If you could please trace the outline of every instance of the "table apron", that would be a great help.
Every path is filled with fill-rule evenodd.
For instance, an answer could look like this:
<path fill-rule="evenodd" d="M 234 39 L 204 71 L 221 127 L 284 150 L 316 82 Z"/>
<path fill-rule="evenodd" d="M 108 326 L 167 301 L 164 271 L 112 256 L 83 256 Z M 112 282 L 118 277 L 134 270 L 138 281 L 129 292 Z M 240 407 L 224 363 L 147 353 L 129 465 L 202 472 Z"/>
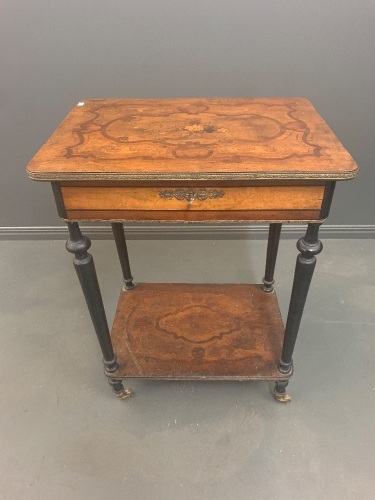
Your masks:
<path fill-rule="evenodd" d="M 322 207 L 328 183 L 317 185 L 270 185 L 229 187 L 225 186 L 155 186 L 149 187 L 137 186 L 133 187 L 97 185 L 93 186 L 62 186 L 54 189 L 56 200 L 60 206 L 60 216 L 67 220 L 101 220 L 192 221 L 277 221 L 313 221 L 322 219 Z"/>

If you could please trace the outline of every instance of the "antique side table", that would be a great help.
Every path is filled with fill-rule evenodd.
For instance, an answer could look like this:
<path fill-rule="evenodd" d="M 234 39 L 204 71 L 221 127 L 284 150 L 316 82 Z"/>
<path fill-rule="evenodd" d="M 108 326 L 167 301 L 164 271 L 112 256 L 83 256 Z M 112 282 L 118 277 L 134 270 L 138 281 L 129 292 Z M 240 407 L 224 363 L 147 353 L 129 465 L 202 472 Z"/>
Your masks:
<path fill-rule="evenodd" d="M 123 388 L 122 379 L 138 378 L 172 380 L 275 380 L 274 399 L 283 402 L 291 401 L 285 390 L 293 371 L 292 355 L 317 255 L 323 249 L 318 237 L 319 227 L 328 216 L 336 181 L 355 177 L 357 165 L 308 100 L 300 98 L 240 99 L 182 99 L 90 100 L 78 103 L 28 165 L 28 175 L 35 180 L 51 182 L 59 216 L 67 223 L 70 235 L 66 247 L 74 256 L 74 263 L 103 354 L 105 372 L 116 396 L 122 399 L 132 394 Z M 123 226 L 123 221 L 246 222 L 269 222 L 269 236 L 263 284 L 133 284 Z M 92 257 L 88 252 L 90 240 L 81 234 L 78 221 L 107 221 L 111 223 L 124 279 L 111 334 L 108 326 Z M 284 329 L 273 284 L 274 272 L 282 222 L 307 223 L 307 233 L 297 242 L 298 254 L 287 321 Z"/>

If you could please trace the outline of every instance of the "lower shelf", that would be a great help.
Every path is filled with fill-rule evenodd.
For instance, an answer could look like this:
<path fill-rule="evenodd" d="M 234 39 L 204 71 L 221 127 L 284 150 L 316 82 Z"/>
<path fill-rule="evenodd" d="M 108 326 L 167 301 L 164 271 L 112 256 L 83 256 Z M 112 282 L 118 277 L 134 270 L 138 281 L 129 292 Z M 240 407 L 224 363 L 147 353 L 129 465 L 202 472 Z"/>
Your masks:
<path fill-rule="evenodd" d="M 121 292 L 112 330 L 112 341 L 119 365 L 118 371 L 113 374 L 113 378 L 144 378 L 178 380 L 268 380 L 289 378 L 277 371 L 277 364 L 281 354 L 284 329 L 275 292 L 265 293 L 259 285 L 229 284 L 137 284 L 133 290 Z"/>

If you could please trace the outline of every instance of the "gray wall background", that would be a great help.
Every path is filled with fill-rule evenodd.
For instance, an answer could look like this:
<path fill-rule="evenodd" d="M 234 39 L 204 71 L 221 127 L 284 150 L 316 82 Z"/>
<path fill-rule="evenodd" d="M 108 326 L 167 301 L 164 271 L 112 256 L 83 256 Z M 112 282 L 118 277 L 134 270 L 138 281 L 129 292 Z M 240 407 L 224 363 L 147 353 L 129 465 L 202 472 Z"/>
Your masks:
<path fill-rule="evenodd" d="M 373 153 L 375 138 L 375 0 L 122 0 L 0 0 L 0 104 L 1 116 L 0 145 L 1 159 L 0 226 L 55 226 L 60 225 L 49 184 L 29 181 L 24 170 L 27 163 L 75 103 L 88 98 L 113 97 L 303 96 L 309 98 L 330 125 L 362 168 L 354 181 L 338 183 L 330 224 L 373 225 L 375 211 Z"/>

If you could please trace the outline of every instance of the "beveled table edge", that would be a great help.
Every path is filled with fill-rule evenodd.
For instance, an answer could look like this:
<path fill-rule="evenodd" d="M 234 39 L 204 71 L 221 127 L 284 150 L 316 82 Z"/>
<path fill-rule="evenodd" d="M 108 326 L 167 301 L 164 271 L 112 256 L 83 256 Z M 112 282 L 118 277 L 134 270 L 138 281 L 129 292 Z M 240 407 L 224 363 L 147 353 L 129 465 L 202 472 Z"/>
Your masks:
<path fill-rule="evenodd" d="M 40 181 L 70 181 L 101 180 L 106 181 L 111 180 L 116 181 L 161 181 L 165 180 L 172 181 L 202 181 L 219 180 L 226 181 L 258 180 L 295 180 L 299 179 L 308 180 L 348 180 L 353 179 L 356 175 L 358 168 L 351 171 L 337 173 L 317 172 L 294 172 L 293 174 L 284 172 L 272 172 L 268 173 L 260 172 L 225 172 L 181 173 L 177 172 L 173 173 L 162 172 L 146 173 L 125 173 L 103 172 L 80 173 L 66 172 L 47 173 L 39 172 L 33 172 L 27 169 L 28 176 L 33 180 Z"/>

